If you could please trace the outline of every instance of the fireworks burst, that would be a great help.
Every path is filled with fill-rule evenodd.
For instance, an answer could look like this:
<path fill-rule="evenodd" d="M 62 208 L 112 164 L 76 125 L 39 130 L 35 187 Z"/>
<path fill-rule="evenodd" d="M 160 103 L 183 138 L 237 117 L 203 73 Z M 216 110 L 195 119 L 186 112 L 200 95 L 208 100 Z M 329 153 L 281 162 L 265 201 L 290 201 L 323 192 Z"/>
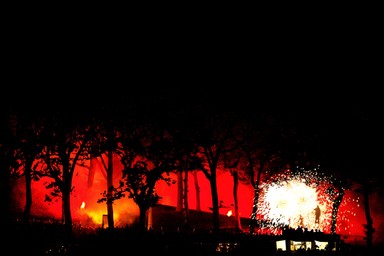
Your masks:
<path fill-rule="evenodd" d="M 258 205 L 257 219 L 259 220 L 259 225 L 261 232 L 267 231 L 273 233 L 279 233 L 283 227 L 287 227 L 295 229 L 300 228 L 311 230 L 320 230 L 325 232 L 329 232 L 332 218 L 332 212 L 333 204 L 337 194 L 337 190 L 333 189 L 333 177 L 327 177 L 316 169 L 308 171 L 301 169 L 294 172 L 288 170 L 273 177 L 265 183 L 261 185 L 261 192 Z M 342 215 L 342 219 L 347 219 L 350 214 L 354 215 L 349 206 L 349 212 Z M 343 204 L 348 203 L 352 200 L 344 197 Z"/>

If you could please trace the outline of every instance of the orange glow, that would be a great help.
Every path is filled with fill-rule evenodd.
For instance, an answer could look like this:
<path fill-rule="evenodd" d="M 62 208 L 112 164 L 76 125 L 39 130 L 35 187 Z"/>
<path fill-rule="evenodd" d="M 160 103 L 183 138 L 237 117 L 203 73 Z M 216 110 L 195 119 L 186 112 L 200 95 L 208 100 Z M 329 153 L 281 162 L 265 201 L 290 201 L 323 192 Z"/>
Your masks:
<path fill-rule="evenodd" d="M 232 210 L 229 210 L 227 213 L 228 218 L 229 217 L 232 216 Z"/>
<path fill-rule="evenodd" d="M 85 202 L 83 201 L 80 207 L 80 209 L 84 209 L 85 207 Z"/>

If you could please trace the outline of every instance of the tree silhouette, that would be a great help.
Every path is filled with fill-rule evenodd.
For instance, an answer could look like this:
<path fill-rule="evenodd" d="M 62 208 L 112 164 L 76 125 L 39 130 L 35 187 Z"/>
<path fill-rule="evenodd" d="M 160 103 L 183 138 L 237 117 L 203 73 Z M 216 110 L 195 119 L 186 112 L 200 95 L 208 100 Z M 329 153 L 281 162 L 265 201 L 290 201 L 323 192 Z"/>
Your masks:
<path fill-rule="evenodd" d="M 175 170 L 175 161 L 174 154 L 169 135 L 163 129 L 157 129 L 159 126 L 144 126 L 138 125 L 129 133 L 125 133 L 119 140 L 119 154 L 123 165 L 122 176 L 119 186 L 113 188 L 114 192 L 109 198 L 106 198 L 106 192 L 103 193 L 103 197 L 98 202 L 109 200 L 117 200 L 127 195 L 130 198 L 138 205 L 140 213 L 138 226 L 140 231 L 147 228 L 147 213 L 151 206 L 156 205 L 160 198 L 155 190 L 155 186 L 158 181 L 163 180 L 169 185 L 173 182 L 169 177 L 169 173 Z"/>
<path fill-rule="evenodd" d="M 224 158 L 225 153 L 233 151 L 238 146 L 234 137 L 233 130 L 235 128 L 233 122 L 237 117 L 219 113 L 205 116 L 200 124 L 200 130 L 197 130 L 196 139 L 196 145 L 198 149 L 198 156 L 202 159 L 202 163 L 199 169 L 202 171 L 209 182 L 211 191 L 212 203 L 213 232 L 217 235 L 220 231 L 219 210 L 219 201 L 217 187 L 217 173 L 218 165 L 220 164 L 224 165 Z"/>
<path fill-rule="evenodd" d="M 72 182 L 77 165 L 84 165 L 84 162 L 90 159 L 90 155 L 89 148 L 91 144 L 91 140 L 95 137 L 94 132 L 97 131 L 90 126 L 86 117 L 74 114 L 60 112 L 46 117 L 44 133 L 45 147 L 41 159 L 44 164 L 40 173 L 41 176 L 49 177 L 52 180 L 46 184 L 47 189 L 51 189 L 51 193 L 45 197 L 49 201 L 55 198 L 60 197 L 62 201 L 62 222 L 65 228 L 65 237 L 69 239 L 72 237 L 72 220 L 70 198 L 71 200 L 71 193 L 73 189 Z"/>
<path fill-rule="evenodd" d="M 241 221 L 239 213 L 238 197 L 239 175 L 239 164 L 241 157 L 241 152 L 238 148 L 238 150 L 234 150 L 234 152 L 228 152 L 225 154 L 224 161 L 224 168 L 229 169 L 230 172 L 233 178 L 233 190 L 234 206 L 235 228 L 237 230 L 242 230 Z"/>
<path fill-rule="evenodd" d="M 343 199 L 345 192 L 345 190 L 351 185 L 349 185 L 347 180 L 346 179 L 334 177 L 331 185 L 326 191 L 328 195 L 329 195 L 333 203 L 332 207 L 331 222 L 331 234 L 336 234 L 337 221 L 338 211 Z"/>
<path fill-rule="evenodd" d="M 14 116 L 13 120 L 11 124 L 13 128 L 14 138 L 16 138 L 17 144 L 17 153 L 16 155 L 20 162 L 20 168 L 25 179 L 25 191 L 26 201 L 22 219 L 25 224 L 29 224 L 29 218 L 33 200 L 32 193 L 32 180 L 38 180 L 40 171 L 38 161 L 37 161 L 42 152 L 43 147 L 40 135 L 43 129 L 42 117 L 37 115 L 31 115 L 19 114 Z"/>
<path fill-rule="evenodd" d="M 253 199 L 250 226 L 250 233 L 254 234 L 258 226 L 257 214 L 258 210 L 258 204 L 261 191 L 260 190 L 260 185 L 263 179 L 267 180 L 269 176 L 278 171 L 284 170 L 288 161 L 282 154 L 284 145 L 283 140 L 281 120 L 276 119 L 268 113 L 264 112 L 256 112 L 248 116 L 244 116 L 244 118 L 240 124 L 237 139 L 241 148 L 243 158 L 240 164 L 240 168 L 244 170 L 244 173 L 254 190 L 254 195 Z"/>
<path fill-rule="evenodd" d="M 94 122 L 93 126 L 97 126 L 97 132 L 93 140 L 92 146 L 90 149 L 91 157 L 99 163 L 101 167 L 100 169 L 105 171 L 106 175 L 105 174 L 107 190 L 104 196 L 106 198 L 108 226 L 109 229 L 114 229 L 113 195 L 114 191 L 113 177 L 114 169 L 113 161 L 119 154 L 119 149 L 118 145 L 119 141 L 119 135 L 124 126 L 124 123 L 129 121 L 128 117 L 123 117 L 128 120 L 121 120 L 124 118 L 111 111 L 118 111 L 113 108 L 102 108 L 99 112 L 95 114 Z"/>

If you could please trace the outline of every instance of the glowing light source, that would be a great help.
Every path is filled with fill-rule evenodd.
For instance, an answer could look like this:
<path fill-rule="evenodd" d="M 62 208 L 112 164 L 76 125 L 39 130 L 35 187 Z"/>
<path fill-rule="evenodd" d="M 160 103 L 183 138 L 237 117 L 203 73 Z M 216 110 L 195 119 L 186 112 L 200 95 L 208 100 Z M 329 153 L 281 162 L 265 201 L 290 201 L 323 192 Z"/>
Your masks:
<path fill-rule="evenodd" d="M 319 203 L 317 199 L 317 193 L 315 188 L 312 188 L 297 180 L 293 180 L 279 184 L 272 184 L 266 192 L 265 199 L 269 206 L 269 210 L 267 213 L 267 218 L 275 220 L 279 222 L 279 224 L 287 225 L 295 227 L 301 226 L 312 227 L 315 222 L 314 210 Z"/>
<path fill-rule="evenodd" d="M 261 194 L 258 207 L 257 215 L 257 219 L 261 221 L 259 227 L 262 229 L 269 229 L 269 232 L 275 233 L 279 233 L 283 227 L 287 227 L 295 229 L 300 228 L 311 230 L 319 230 L 324 231 L 329 229 L 332 218 L 332 209 L 335 197 L 334 195 L 329 193 L 331 187 L 332 191 L 332 177 L 327 177 L 313 170 L 307 171 L 302 170 L 295 172 L 288 170 L 286 172 L 278 174 L 261 185 Z"/>

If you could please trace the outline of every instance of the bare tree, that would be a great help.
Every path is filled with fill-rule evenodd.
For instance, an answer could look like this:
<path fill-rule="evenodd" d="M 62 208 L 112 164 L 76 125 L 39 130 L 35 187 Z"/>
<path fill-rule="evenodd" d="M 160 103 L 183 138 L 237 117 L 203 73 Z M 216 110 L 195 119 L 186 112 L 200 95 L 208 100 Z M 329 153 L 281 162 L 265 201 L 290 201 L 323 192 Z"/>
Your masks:
<path fill-rule="evenodd" d="M 22 219 L 25 224 L 29 224 L 29 218 L 33 200 L 32 193 L 32 189 L 31 185 L 33 180 L 38 180 L 39 176 L 38 175 L 39 171 L 38 166 L 36 163 L 39 156 L 42 152 L 42 145 L 40 140 L 39 142 L 40 137 L 43 127 L 41 121 L 41 117 L 36 115 L 28 115 L 18 114 L 13 120 L 13 130 L 14 136 L 17 141 L 17 156 L 20 162 L 22 171 L 21 175 L 24 176 L 25 182 L 25 189 L 26 201 L 23 213 Z"/>
<path fill-rule="evenodd" d="M 142 153 L 141 139 L 138 135 L 138 130 L 141 130 L 135 126 L 128 124 L 122 124 L 119 128 L 115 138 L 111 138 L 116 142 L 115 152 L 123 166 L 124 169 L 128 169 L 133 168 L 134 164 L 138 155 Z M 117 200 L 125 196 L 123 189 L 123 182 L 120 182 L 120 184 L 113 184 L 112 179 L 112 174 L 113 170 L 112 163 L 113 154 L 111 150 L 113 148 L 108 148 L 109 155 L 107 156 L 109 165 L 107 165 L 103 159 L 102 163 L 103 169 L 107 172 L 106 176 L 107 182 L 107 188 L 103 193 L 102 191 L 101 197 L 98 201 L 98 203 L 105 202 L 110 212 L 108 212 L 108 224 L 112 224 L 113 229 L 113 210 L 112 208 L 115 200 Z M 109 141 L 107 145 L 111 142 Z M 108 168 L 109 170 L 109 175 L 108 172 Z"/>
<path fill-rule="evenodd" d="M 183 213 L 184 221 L 184 228 L 189 228 L 189 202 L 188 198 L 189 192 L 189 174 L 192 173 L 194 179 L 194 183 L 196 192 L 196 210 L 200 212 L 200 192 L 198 180 L 197 175 L 197 170 L 201 164 L 201 159 L 197 157 L 191 151 L 189 156 L 184 156 L 181 161 L 178 161 L 178 168 L 181 169 L 178 173 L 180 173 L 180 179 L 178 179 L 179 185 L 178 196 L 181 200 L 181 207 L 179 211 Z M 179 192 L 180 194 L 182 196 L 179 196 Z"/>
<path fill-rule="evenodd" d="M 260 190 L 260 185 L 263 178 L 267 179 L 270 174 L 281 169 L 284 164 L 278 156 L 277 156 L 281 151 L 280 145 L 282 145 L 282 141 L 280 139 L 280 133 L 278 130 L 280 127 L 276 120 L 265 113 L 256 113 L 250 116 L 246 116 L 240 124 L 237 139 L 241 141 L 239 144 L 243 153 L 239 168 L 243 170 L 248 181 L 254 189 L 254 195 L 252 205 L 251 219 L 249 228 L 250 230 L 250 234 L 254 234 L 258 226 L 257 214 L 258 210 L 258 204 L 261 191 Z"/>
<path fill-rule="evenodd" d="M 234 206 L 235 228 L 237 230 L 242 231 L 241 220 L 239 213 L 238 196 L 239 175 L 239 171 L 238 166 L 240 161 L 241 155 L 239 150 L 237 150 L 236 152 L 230 153 L 225 154 L 224 165 L 225 168 L 229 170 L 233 178 L 233 190 Z"/>
<path fill-rule="evenodd" d="M 193 171 L 192 173 L 194 184 L 195 189 L 196 203 L 195 207 L 197 211 L 201 211 L 200 194 L 201 196 L 200 192 L 200 188 L 198 180 L 198 175 L 197 177 L 198 172 L 197 171 Z"/>
<path fill-rule="evenodd" d="M 161 197 L 156 193 L 155 186 L 159 180 L 165 181 L 169 185 L 173 182 L 169 176 L 170 172 L 175 170 L 175 159 L 173 155 L 173 148 L 171 144 L 171 137 L 163 130 L 151 125 L 145 126 L 138 125 L 133 130 L 131 126 L 130 133 L 124 133 L 119 140 L 119 153 L 123 166 L 122 177 L 119 186 L 113 188 L 114 192 L 109 198 L 104 191 L 103 196 L 99 201 L 100 202 L 108 200 L 115 201 L 127 195 L 130 198 L 138 205 L 140 211 L 138 224 L 139 230 L 145 230 L 147 227 L 147 214 L 149 209 L 156 204 Z"/>
<path fill-rule="evenodd" d="M 44 146 L 42 158 L 40 159 L 43 166 L 40 175 L 51 178 L 52 181 L 47 183 L 46 186 L 48 189 L 52 189 L 50 194 L 46 196 L 46 200 L 50 201 L 56 197 L 60 197 L 62 201 L 62 222 L 65 228 L 65 236 L 69 239 L 72 235 L 71 197 L 71 193 L 73 189 L 72 183 L 77 164 L 83 165 L 90 157 L 89 148 L 91 144 L 91 139 L 94 138 L 94 129 L 91 129 L 84 116 L 68 113 L 59 112 L 54 115 L 47 116 L 44 128 Z"/>
<path fill-rule="evenodd" d="M 200 165 L 200 169 L 208 180 L 210 184 L 212 203 L 213 232 L 217 235 L 220 231 L 219 208 L 219 200 L 217 188 L 217 173 L 219 164 L 223 164 L 223 158 L 225 153 L 233 151 L 238 146 L 234 137 L 233 131 L 234 127 L 234 121 L 236 118 L 228 113 L 222 114 L 214 114 L 206 117 L 200 125 L 200 130 L 197 131 L 196 144 L 198 151 L 197 156 L 202 159 L 202 164 Z"/>

